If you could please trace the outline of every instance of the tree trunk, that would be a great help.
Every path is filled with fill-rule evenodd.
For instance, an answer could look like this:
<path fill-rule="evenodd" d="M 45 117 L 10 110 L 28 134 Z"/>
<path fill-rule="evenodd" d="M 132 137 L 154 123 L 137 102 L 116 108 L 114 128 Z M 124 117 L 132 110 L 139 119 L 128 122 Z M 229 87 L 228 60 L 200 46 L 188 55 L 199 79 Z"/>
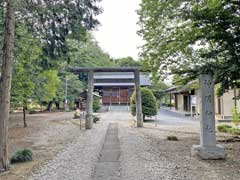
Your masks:
<path fill-rule="evenodd" d="M 50 112 L 52 111 L 52 107 L 53 101 L 50 101 L 48 104 L 47 110 Z"/>
<path fill-rule="evenodd" d="M 56 109 L 59 110 L 60 110 L 60 103 L 56 101 L 55 100 Z"/>
<path fill-rule="evenodd" d="M 8 148 L 7 144 L 8 134 L 8 121 L 9 117 L 10 99 L 12 72 L 13 54 L 14 48 L 15 18 L 15 14 L 13 4 L 14 0 L 6 0 L 7 6 L 7 8 L 5 20 L 5 25 L 3 45 L 3 52 L 2 63 L 1 72 L 0 87 L 1 91 L 0 98 L 0 171 L 2 170 L 6 170 L 9 168 L 8 155 Z"/>
<path fill-rule="evenodd" d="M 24 128 L 28 127 L 27 126 L 26 119 L 26 111 L 27 109 L 25 104 L 23 107 L 23 116 Z"/>

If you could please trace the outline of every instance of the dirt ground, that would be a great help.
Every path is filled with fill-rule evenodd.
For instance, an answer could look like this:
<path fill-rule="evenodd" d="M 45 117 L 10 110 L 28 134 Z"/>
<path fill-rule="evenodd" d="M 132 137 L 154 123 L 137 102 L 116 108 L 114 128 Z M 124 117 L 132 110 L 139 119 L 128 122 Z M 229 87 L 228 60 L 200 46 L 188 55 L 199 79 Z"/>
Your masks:
<path fill-rule="evenodd" d="M 20 113 L 11 114 L 9 122 L 9 158 L 17 151 L 25 148 L 33 150 L 34 157 L 33 155 L 34 160 L 32 162 L 11 165 L 11 169 L 7 173 L 0 175 L 0 179 L 9 180 L 21 180 L 26 178 L 33 170 L 38 168 L 42 164 L 48 160 L 53 158 L 56 154 L 58 152 L 64 148 L 64 146 L 72 142 L 76 138 L 79 131 L 79 127 L 71 121 L 73 113 L 58 112 L 54 112 L 50 113 L 43 113 L 37 114 L 27 115 L 27 121 L 28 127 L 24 129 L 23 125 L 22 114 Z"/>
<path fill-rule="evenodd" d="M 150 121 L 145 123 L 143 129 L 132 128 L 132 123 L 131 118 L 128 112 L 110 112 L 100 115 L 111 121 L 119 123 L 120 127 L 120 139 L 122 151 L 122 162 L 123 179 L 143 179 L 149 175 L 150 179 L 159 179 L 160 176 L 163 179 L 205 179 L 217 179 L 227 179 L 236 180 L 240 178 L 240 142 L 229 142 L 231 143 L 218 142 L 225 146 L 227 154 L 226 160 L 212 161 L 204 161 L 190 157 L 190 149 L 193 144 L 199 144 L 199 122 L 193 120 L 180 117 L 176 117 L 167 112 L 161 112 L 159 118 L 158 124 Z M 12 114 L 10 119 L 9 130 L 9 158 L 16 150 L 27 148 L 32 150 L 34 155 L 34 160 L 31 162 L 12 165 L 10 171 L 4 174 L 0 175 L 0 180 L 26 180 L 33 172 L 37 172 L 44 165 L 48 164 L 49 160 L 56 159 L 56 154 L 60 153 L 59 160 L 60 164 L 52 164 L 57 167 L 64 163 L 61 158 L 61 153 L 75 147 L 73 146 L 67 147 L 69 143 L 76 144 L 77 137 L 80 143 L 75 146 L 84 146 L 85 149 L 88 144 L 84 145 L 85 140 L 80 140 L 89 136 L 97 130 L 87 132 L 91 134 L 81 134 L 84 130 L 80 132 L 78 123 L 71 120 L 74 113 L 54 112 L 56 113 L 47 113 L 28 115 L 27 119 L 28 127 L 23 129 L 22 114 Z M 165 137 L 174 135 L 177 136 L 180 141 L 167 141 Z M 217 139 L 222 140 L 230 138 L 228 134 L 218 134 Z M 83 167 L 87 166 L 85 161 L 80 162 L 78 158 L 73 167 L 78 163 L 85 163 Z M 72 166 L 65 165 L 71 170 Z M 142 169 L 139 169 L 139 164 L 141 164 Z M 90 149 L 96 146 L 89 146 Z M 139 174 L 134 173 L 139 170 Z M 79 168 L 75 174 L 78 174 Z M 100 122 L 101 125 L 105 120 Z M 61 175 L 62 171 L 58 174 Z"/>

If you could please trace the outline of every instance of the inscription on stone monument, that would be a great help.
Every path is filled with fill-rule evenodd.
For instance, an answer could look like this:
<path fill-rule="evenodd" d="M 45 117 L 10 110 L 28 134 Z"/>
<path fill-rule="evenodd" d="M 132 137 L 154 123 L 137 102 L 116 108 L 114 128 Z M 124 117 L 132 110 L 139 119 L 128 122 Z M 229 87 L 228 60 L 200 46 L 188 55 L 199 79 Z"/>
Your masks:
<path fill-rule="evenodd" d="M 203 159 L 221 159 L 225 157 L 224 149 L 225 148 L 219 145 L 216 145 L 216 141 L 215 120 L 215 114 L 214 93 L 214 81 L 212 76 L 210 75 L 201 75 L 199 79 L 200 87 L 200 97 L 201 101 L 200 108 L 200 122 L 201 126 L 200 131 L 200 145 L 194 145 L 192 148 L 192 155 L 196 155 L 201 157 Z"/>

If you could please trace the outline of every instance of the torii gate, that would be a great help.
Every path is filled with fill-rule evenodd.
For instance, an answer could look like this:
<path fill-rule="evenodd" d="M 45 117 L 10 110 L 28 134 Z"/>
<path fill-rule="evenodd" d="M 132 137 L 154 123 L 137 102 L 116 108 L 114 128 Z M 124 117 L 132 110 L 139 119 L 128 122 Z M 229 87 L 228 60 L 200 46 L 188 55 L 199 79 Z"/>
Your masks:
<path fill-rule="evenodd" d="M 88 74 L 88 87 L 87 100 L 86 119 L 86 129 L 92 129 L 93 125 L 93 107 L 92 109 L 93 103 L 93 92 L 94 86 L 93 88 L 94 78 L 94 72 L 133 72 L 134 74 L 135 83 L 136 97 L 136 111 L 137 123 L 137 127 L 143 127 L 143 123 L 142 106 L 141 96 L 140 87 L 140 72 L 139 68 L 135 67 L 77 67 L 75 68 L 70 68 L 70 71 L 76 74 L 78 74 L 82 72 L 87 72 Z"/>

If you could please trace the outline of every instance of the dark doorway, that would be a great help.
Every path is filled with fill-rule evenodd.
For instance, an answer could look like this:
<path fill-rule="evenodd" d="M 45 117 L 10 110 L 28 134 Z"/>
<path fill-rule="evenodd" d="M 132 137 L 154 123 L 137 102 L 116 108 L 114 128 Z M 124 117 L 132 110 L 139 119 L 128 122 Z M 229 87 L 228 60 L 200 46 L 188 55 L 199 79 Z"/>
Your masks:
<path fill-rule="evenodd" d="M 184 111 L 190 111 L 190 96 L 188 95 L 184 95 Z"/>

